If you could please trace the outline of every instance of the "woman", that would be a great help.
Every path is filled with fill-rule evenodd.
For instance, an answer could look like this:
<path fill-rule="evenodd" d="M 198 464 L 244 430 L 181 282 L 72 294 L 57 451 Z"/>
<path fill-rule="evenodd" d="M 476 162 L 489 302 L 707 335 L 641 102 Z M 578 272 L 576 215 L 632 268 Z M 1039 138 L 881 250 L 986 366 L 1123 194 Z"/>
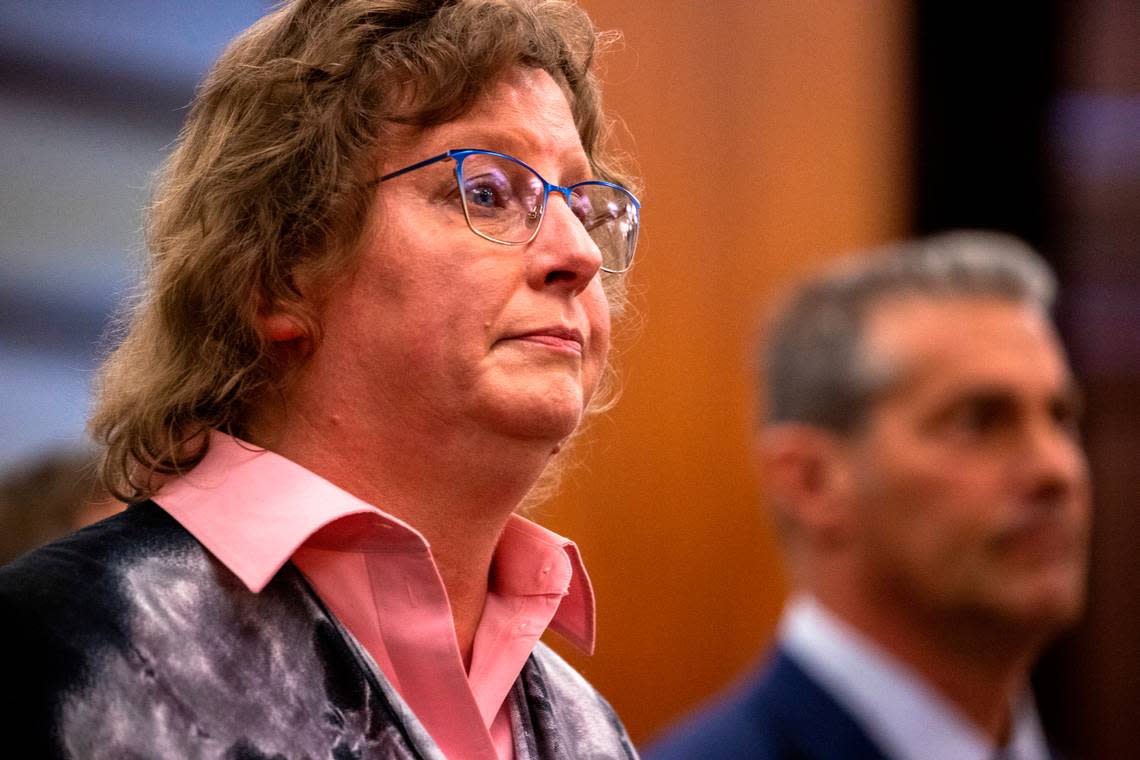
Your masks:
<path fill-rule="evenodd" d="M 47 757 L 631 757 L 635 753 L 610 706 L 537 638 L 548 625 L 588 652 L 593 646 L 593 597 L 574 545 L 515 513 L 593 404 L 606 366 L 612 312 L 619 306 L 638 231 L 638 204 L 604 158 L 599 94 L 590 67 L 597 37 L 582 11 L 562 0 L 322 1 L 290 2 L 233 42 L 203 85 L 157 189 L 149 229 L 151 277 L 122 343 L 107 361 L 92 429 L 107 446 L 105 479 L 132 507 L 128 512 L 25 558 L 0 573 L 0 608 L 13 625 L 5 650 L 33 668 L 7 688 L 21 694 L 12 730 Z"/>

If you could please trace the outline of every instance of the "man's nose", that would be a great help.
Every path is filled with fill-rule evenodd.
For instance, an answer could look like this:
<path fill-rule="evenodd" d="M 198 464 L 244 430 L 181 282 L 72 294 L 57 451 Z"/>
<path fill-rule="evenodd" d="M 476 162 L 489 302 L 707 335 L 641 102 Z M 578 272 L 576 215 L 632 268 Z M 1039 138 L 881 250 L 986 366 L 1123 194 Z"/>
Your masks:
<path fill-rule="evenodd" d="M 1035 491 L 1057 495 L 1070 493 L 1075 489 L 1084 489 L 1088 476 L 1086 459 L 1076 434 L 1051 418 L 1030 423 L 1026 432 L 1024 462 Z"/>

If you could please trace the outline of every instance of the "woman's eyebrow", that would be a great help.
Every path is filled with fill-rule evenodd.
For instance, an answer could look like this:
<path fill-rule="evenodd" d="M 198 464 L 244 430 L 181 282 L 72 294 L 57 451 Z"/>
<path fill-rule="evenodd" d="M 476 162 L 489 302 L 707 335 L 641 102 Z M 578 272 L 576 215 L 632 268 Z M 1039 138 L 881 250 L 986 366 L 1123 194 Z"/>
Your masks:
<path fill-rule="evenodd" d="M 474 125 L 464 127 L 449 134 L 445 145 L 433 141 L 433 145 L 443 150 L 466 148 L 488 150 L 507 154 L 521 160 L 531 166 L 551 182 L 564 185 L 593 178 L 593 168 L 580 145 L 561 149 L 537 131 L 516 129 L 506 130 L 500 128 Z M 552 172 L 549 168 L 535 165 L 540 157 L 546 154 L 554 155 L 560 176 L 547 176 Z"/>

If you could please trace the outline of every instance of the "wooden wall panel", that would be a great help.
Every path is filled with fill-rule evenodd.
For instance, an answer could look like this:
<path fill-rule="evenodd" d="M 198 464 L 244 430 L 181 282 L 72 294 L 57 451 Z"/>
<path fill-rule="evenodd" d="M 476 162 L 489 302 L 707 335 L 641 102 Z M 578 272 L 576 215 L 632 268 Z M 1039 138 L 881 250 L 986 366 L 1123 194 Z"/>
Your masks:
<path fill-rule="evenodd" d="M 600 28 L 623 30 L 625 43 L 605 59 L 606 101 L 627 127 L 625 142 L 646 180 L 640 259 L 632 275 L 636 315 L 618 339 L 623 398 L 616 409 L 594 423 L 581 443 L 561 496 L 537 510 L 537 519 L 579 541 L 595 583 L 599 606 L 599 651 L 592 659 L 577 656 L 555 636 L 550 639 L 610 698 L 639 742 L 730 680 L 756 659 L 768 643 L 785 594 L 781 563 L 749 454 L 752 411 L 749 359 L 757 315 L 775 292 L 832 255 L 907 233 L 908 20 L 902 0 L 848 3 L 801 0 L 658 0 L 652 3 L 582 0 Z"/>

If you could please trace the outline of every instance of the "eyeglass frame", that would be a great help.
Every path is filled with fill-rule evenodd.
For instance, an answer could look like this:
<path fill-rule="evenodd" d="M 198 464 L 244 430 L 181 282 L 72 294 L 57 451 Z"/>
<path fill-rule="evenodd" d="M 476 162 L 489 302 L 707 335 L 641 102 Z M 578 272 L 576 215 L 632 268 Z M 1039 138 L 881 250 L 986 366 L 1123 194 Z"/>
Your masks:
<path fill-rule="evenodd" d="M 625 194 L 632 201 L 640 227 L 640 201 L 632 192 L 618 184 L 602 180 L 588 180 L 567 186 L 560 186 L 548 181 L 536 170 L 521 160 L 510 155 L 485 149 L 464 148 L 451 150 L 417 162 L 381 176 L 375 182 L 382 183 L 419 169 L 450 159 L 456 162 L 454 171 L 467 226 L 472 233 L 488 241 L 504 245 L 525 245 L 531 243 L 537 236 L 544 218 L 551 190 L 559 192 L 571 207 L 571 193 L 576 188 L 593 185 L 608 187 Z M 470 155 L 487 155 L 508 160 L 521 166 L 536 176 L 543 185 L 543 193 L 538 220 L 529 238 L 523 241 L 506 241 L 491 236 L 476 229 L 471 220 L 468 210 L 463 186 L 462 163 Z M 636 240 L 624 268 L 616 269 L 600 266 L 601 270 L 613 274 L 626 273 L 632 266 L 636 249 Z"/>

